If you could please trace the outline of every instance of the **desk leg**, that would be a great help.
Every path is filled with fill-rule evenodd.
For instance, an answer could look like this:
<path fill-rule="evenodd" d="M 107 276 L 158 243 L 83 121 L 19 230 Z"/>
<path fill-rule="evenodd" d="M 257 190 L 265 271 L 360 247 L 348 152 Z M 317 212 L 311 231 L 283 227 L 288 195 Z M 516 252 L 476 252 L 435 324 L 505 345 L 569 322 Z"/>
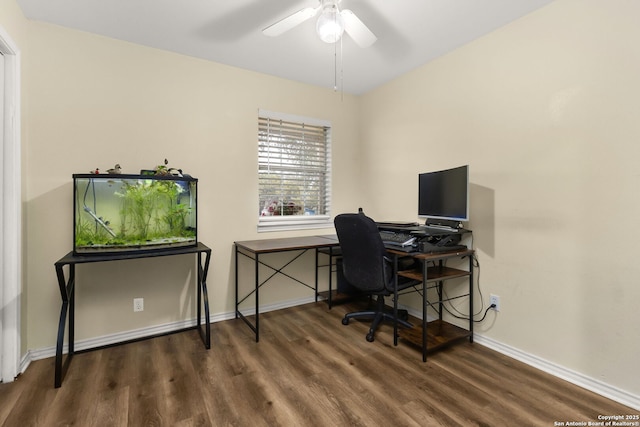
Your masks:
<path fill-rule="evenodd" d="M 440 281 L 437 283 L 438 305 L 438 316 L 440 321 L 442 322 L 443 318 L 443 310 L 444 306 L 443 297 L 443 291 L 444 281 Z"/>
<path fill-rule="evenodd" d="M 202 286 L 201 259 L 201 255 L 199 252 L 197 255 L 197 281 L 196 285 L 197 289 L 197 303 L 196 326 L 202 338 L 201 330 L 200 325 L 201 327 L 201 320 L 202 310 L 201 306 L 202 302 Z"/>
<path fill-rule="evenodd" d="M 239 247 L 235 246 L 235 317 L 237 320 L 239 316 L 238 309 L 239 301 L 238 286 L 239 282 L 238 273 L 238 248 Z"/>
<path fill-rule="evenodd" d="M 207 285 L 206 283 L 211 254 L 207 251 L 204 266 L 202 264 L 202 252 L 198 252 L 197 257 L 198 270 L 197 299 L 197 327 L 200 335 L 204 342 L 206 349 L 211 349 L 210 318 L 210 314 Z M 204 300 L 204 308 L 205 314 L 204 325 L 205 329 L 204 336 L 201 328 L 202 300 Z"/>
<path fill-rule="evenodd" d="M 330 247 L 329 250 L 329 268 L 328 266 L 329 271 L 328 284 L 329 289 L 328 296 L 328 306 L 330 310 L 332 307 L 332 279 L 333 273 L 332 275 L 333 263 L 333 247 Z"/>
<path fill-rule="evenodd" d="M 315 250 L 315 302 L 318 302 L 318 269 L 319 261 L 318 263 L 319 254 L 319 250 L 317 247 Z"/>
<path fill-rule="evenodd" d="M 61 296 L 62 302 L 59 321 L 56 349 L 54 384 L 54 388 L 60 388 L 62 381 L 62 372 L 63 368 L 62 364 L 65 326 L 66 326 L 67 314 L 69 314 L 69 343 L 68 362 L 74 354 L 73 341 L 74 315 L 74 302 L 75 268 L 75 264 L 69 264 L 69 280 L 67 281 L 64 276 L 63 265 L 56 265 L 55 267 Z"/>
<path fill-rule="evenodd" d="M 444 306 L 443 297 L 443 291 L 444 281 L 438 281 L 437 285 L 438 303 L 438 309 L 439 319 L 442 323 L 443 317 Z M 438 265 L 438 270 L 441 272 L 444 266 L 444 262 L 443 260 L 439 260 Z"/>
<path fill-rule="evenodd" d="M 260 288 L 259 279 L 259 255 L 257 252 L 255 255 L 255 327 L 256 343 L 259 342 L 259 286 Z"/>
<path fill-rule="evenodd" d="M 68 351 L 69 357 L 75 353 L 74 349 L 74 345 L 75 317 L 75 286 L 73 286 L 69 293 L 69 316 L 68 339 Z M 75 284 L 75 265 L 71 265 L 70 269 L 74 273 L 70 273 L 70 282 L 72 279 Z"/>
<path fill-rule="evenodd" d="M 469 326 L 469 341 L 473 344 L 473 323 L 474 323 L 472 314 L 474 305 L 473 300 L 473 285 L 474 281 L 473 266 L 473 255 L 469 255 L 469 273 L 470 271 L 469 280 L 469 311 L 470 315 Z"/>
<path fill-rule="evenodd" d="M 394 308 L 393 317 L 394 317 L 393 321 L 394 331 L 394 346 L 398 346 L 398 255 L 394 254 L 393 257 L 393 264 L 394 286 Z"/>
<path fill-rule="evenodd" d="M 426 362 L 427 356 L 427 292 L 428 270 L 428 264 L 425 260 L 423 263 L 423 270 L 422 293 L 423 298 L 422 305 L 422 356 L 423 362 Z"/>
<path fill-rule="evenodd" d="M 235 258 L 235 319 L 239 318 L 248 325 L 251 330 L 255 333 L 257 343 L 259 340 L 259 289 L 260 285 L 259 280 L 259 254 L 252 251 L 253 257 L 245 254 L 236 245 Z M 254 260 L 255 266 L 255 288 L 253 292 L 255 292 L 255 320 L 253 324 L 250 321 L 240 310 L 239 305 L 252 295 L 249 293 L 240 300 L 239 295 L 239 268 L 238 264 L 239 260 L 239 255 L 244 255 Z"/>

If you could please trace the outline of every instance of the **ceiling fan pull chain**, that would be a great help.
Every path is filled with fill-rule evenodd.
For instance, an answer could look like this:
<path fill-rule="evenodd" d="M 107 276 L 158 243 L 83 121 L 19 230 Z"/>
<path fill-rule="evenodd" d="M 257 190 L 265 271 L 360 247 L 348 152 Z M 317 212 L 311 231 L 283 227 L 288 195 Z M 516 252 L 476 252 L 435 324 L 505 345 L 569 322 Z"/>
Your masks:
<path fill-rule="evenodd" d="M 339 78 L 338 75 L 338 45 L 337 41 L 334 45 L 334 92 L 338 92 L 338 80 L 340 84 L 341 100 L 342 102 L 344 96 L 343 89 L 343 42 L 340 38 L 339 44 L 340 56 L 339 61 L 340 65 Z"/>
<path fill-rule="evenodd" d="M 334 43 L 334 92 L 337 91 L 337 43 Z"/>
<path fill-rule="evenodd" d="M 343 70 L 344 66 L 343 57 L 343 41 L 341 37 L 340 44 L 340 83 L 341 97 L 341 101 L 345 100 L 344 99 L 344 93 L 343 86 L 344 88 L 343 75 Z"/>

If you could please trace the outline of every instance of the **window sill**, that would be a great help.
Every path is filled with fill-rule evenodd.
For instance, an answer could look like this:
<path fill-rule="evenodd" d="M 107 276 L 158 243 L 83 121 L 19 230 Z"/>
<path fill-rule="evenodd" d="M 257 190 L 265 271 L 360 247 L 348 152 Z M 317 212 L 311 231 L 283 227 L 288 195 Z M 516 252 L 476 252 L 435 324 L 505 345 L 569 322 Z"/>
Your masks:
<path fill-rule="evenodd" d="M 329 216 L 312 216 L 301 215 L 297 216 L 286 216 L 264 217 L 259 217 L 257 228 L 257 232 L 285 231 L 324 228 L 333 228 L 334 225 Z"/>

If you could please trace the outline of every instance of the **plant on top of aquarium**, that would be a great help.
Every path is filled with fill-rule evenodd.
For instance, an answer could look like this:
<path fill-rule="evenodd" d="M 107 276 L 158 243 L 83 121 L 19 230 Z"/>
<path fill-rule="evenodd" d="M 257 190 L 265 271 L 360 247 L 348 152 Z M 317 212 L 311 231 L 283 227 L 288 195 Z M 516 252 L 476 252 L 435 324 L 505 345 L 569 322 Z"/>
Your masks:
<path fill-rule="evenodd" d="M 169 167 L 168 166 L 168 161 L 165 157 L 164 164 L 162 165 L 158 165 L 154 170 L 155 175 L 159 175 L 164 176 L 168 175 L 177 176 L 182 176 L 182 170 L 177 168 Z"/>
<path fill-rule="evenodd" d="M 168 161 L 165 157 L 164 164 L 160 165 L 157 165 L 154 171 L 156 175 L 167 175 L 168 173 L 168 169 L 167 164 L 168 166 Z"/>

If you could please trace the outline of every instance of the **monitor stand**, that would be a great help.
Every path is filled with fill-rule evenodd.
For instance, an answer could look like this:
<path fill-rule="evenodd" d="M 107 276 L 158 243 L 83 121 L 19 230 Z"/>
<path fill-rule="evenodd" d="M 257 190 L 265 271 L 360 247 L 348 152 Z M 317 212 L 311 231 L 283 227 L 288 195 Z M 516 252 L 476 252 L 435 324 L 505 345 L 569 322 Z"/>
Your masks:
<path fill-rule="evenodd" d="M 425 222 L 425 226 L 430 227 L 436 228 L 440 228 L 446 230 L 458 230 L 462 226 L 461 222 L 453 220 L 436 219 L 428 218 Z"/>

